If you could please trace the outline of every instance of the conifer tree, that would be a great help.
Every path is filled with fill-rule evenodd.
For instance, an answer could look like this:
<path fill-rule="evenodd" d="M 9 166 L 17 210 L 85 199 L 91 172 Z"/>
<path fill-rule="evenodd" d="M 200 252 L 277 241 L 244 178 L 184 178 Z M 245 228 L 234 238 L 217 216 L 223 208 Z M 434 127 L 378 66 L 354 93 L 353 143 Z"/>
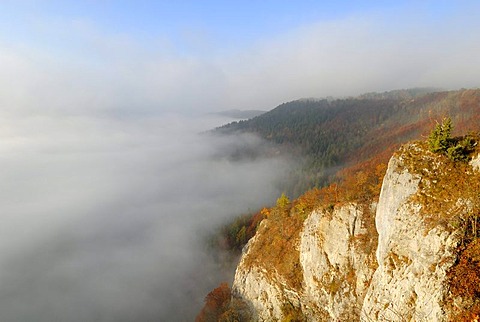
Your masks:
<path fill-rule="evenodd" d="M 449 147 L 451 142 L 452 122 L 449 117 L 443 119 L 442 123 L 437 123 L 435 127 L 429 136 L 428 141 L 429 147 L 432 152 L 446 152 Z"/>

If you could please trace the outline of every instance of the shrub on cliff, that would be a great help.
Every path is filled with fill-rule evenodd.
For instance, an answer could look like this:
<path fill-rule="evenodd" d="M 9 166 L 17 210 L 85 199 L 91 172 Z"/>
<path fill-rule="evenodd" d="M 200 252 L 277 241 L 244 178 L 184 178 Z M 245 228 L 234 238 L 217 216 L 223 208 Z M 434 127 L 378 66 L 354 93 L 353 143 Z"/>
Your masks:
<path fill-rule="evenodd" d="M 471 136 L 453 138 L 452 135 L 453 126 L 450 118 L 444 118 L 441 124 L 438 122 L 430 134 L 427 141 L 431 152 L 438 153 L 442 153 L 448 156 L 452 161 L 468 161 L 470 158 L 470 154 L 474 151 L 474 147 L 476 144 L 475 139 Z"/>

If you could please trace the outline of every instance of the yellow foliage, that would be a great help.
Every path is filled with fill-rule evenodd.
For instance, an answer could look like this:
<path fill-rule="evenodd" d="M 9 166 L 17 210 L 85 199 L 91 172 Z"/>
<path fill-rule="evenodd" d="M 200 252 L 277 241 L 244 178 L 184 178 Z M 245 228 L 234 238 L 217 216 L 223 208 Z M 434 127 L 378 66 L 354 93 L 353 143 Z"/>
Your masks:
<path fill-rule="evenodd" d="M 288 197 L 283 193 L 282 194 L 279 198 L 278 198 L 276 203 L 277 207 L 283 210 L 284 209 L 290 204 L 290 201 Z"/>
<path fill-rule="evenodd" d="M 270 209 L 269 209 L 265 207 L 261 210 L 261 214 L 265 216 L 267 218 L 269 217 L 271 212 Z"/>

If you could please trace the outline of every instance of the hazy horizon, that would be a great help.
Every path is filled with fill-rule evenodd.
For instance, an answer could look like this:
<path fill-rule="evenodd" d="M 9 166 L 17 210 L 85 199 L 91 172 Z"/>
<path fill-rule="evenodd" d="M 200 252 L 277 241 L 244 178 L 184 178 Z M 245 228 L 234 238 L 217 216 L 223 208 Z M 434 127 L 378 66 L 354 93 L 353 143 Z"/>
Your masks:
<path fill-rule="evenodd" d="M 0 13 L 0 62 L 1 114 L 58 114 L 75 115 L 106 114 L 124 117 L 170 113 L 200 113 L 233 109 L 269 110 L 284 102 L 306 97 L 353 96 L 365 93 L 415 87 L 435 87 L 449 89 L 478 87 L 480 47 L 477 33 L 480 5 L 474 1 L 399 1 L 340 1 L 333 3 L 318 1 L 279 2 L 207 1 L 200 3 L 189 0 L 180 3 L 162 2 L 118 2 L 30 1 L 3 2 Z"/>

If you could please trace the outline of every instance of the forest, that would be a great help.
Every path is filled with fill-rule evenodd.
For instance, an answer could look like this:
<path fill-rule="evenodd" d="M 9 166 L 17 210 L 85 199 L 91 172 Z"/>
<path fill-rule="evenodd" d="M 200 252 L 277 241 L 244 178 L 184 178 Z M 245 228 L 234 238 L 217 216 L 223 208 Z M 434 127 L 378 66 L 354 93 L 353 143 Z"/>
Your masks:
<path fill-rule="evenodd" d="M 339 99 L 303 99 L 282 104 L 269 112 L 248 120 L 233 122 L 215 130 L 220 133 L 227 134 L 242 132 L 253 133 L 273 144 L 283 153 L 293 156 L 303 162 L 288 175 L 288 183 L 283 189 L 290 197 L 296 197 L 314 187 L 320 188 L 339 179 L 338 175 L 342 170 L 372 159 L 380 159 L 384 163 L 394 150 L 403 143 L 428 134 L 429 129 L 438 121 L 447 116 L 456 124 L 455 129 L 459 134 L 477 127 L 480 109 L 480 92 L 476 90 L 465 90 L 446 92 L 432 92 L 428 89 L 410 89 L 376 94 L 372 93 L 353 98 Z"/>

